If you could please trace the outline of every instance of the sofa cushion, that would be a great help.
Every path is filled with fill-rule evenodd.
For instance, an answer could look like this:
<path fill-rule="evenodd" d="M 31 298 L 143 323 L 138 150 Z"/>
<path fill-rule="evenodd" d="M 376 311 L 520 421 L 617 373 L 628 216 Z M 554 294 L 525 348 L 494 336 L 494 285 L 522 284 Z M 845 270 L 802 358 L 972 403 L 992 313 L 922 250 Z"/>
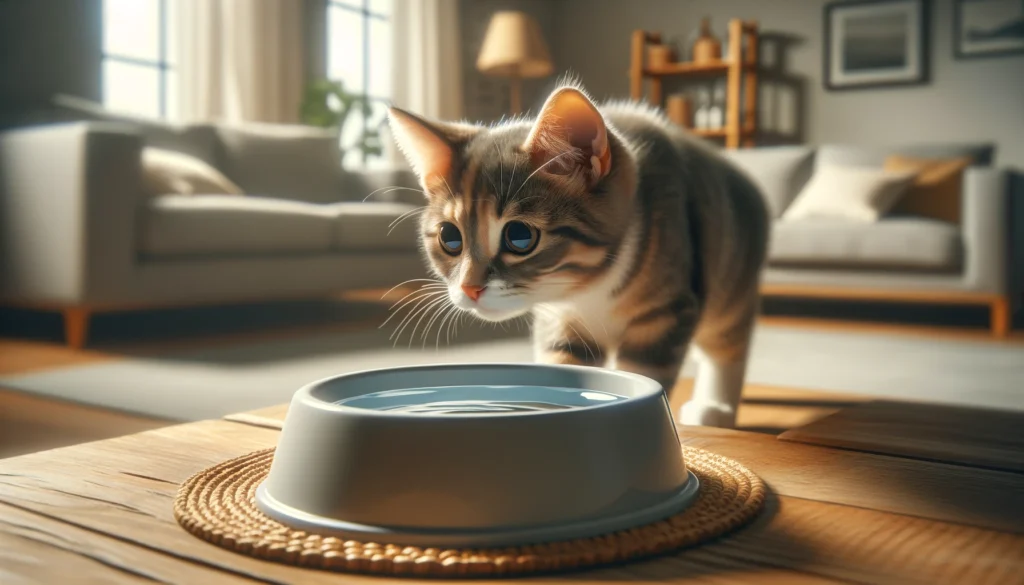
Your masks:
<path fill-rule="evenodd" d="M 915 144 L 875 147 L 840 144 L 824 144 L 818 148 L 815 165 L 832 164 L 881 167 L 888 156 L 899 155 L 917 158 L 940 159 L 967 157 L 971 159 L 973 165 L 988 166 L 992 164 L 995 148 L 994 144 L 974 143 L 933 143 L 931 144 Z"/>
<path fill-rule="evenodd" d="M 837 220 L 809 220 L 775 223 L 772 229 L 768 263 L 775 265 L 840 268 L 912 269 L 941 272 L 960 270 L 963 259 L 962 241 L 959 230 L 953 225 L 935 220 L 914 218 L 886 218 L 874 223 Z"/>
<path fill-rule="evenodd" d="M 219 139 L 213 125 L 209 124 L 171 124 L 164 121 L 119 113 L 108 110 L 101 104 L 73 96 L 59 95 L 54 98 L 54 103 L 57 108 L 83 119 L 112 122 L 125 125 L 141 135 L 144 145 L 151 147 L 182 153 L 196 158 L 215 167 L 220 167 L 220 148 Z"/>
<path fill-rule="evenodd" d="M 226 195 L 207 195 L 201 196 L 165 195 L 151 199 L 145 207 L 140 237 L 139 251 L 147 255 L 161 257 L 276 254 L 303 252 L 328 252 L 332 247 L 336 213 L 326 206 L 256 197 L 242 197 Z"/>
<path fill-rule="evenodd" d="M 723 155 L 747 174 L 761 191 L 765 198 L 772 218 L 778 218 L 785 210 L 810 176 L 813 165 L 813 148 L 804 146 L 780 146 L 774 147 L 723 150 Z"/>
<path fill-rule="evenodd" d="M 152 196 L 171 194 L 191 195 L 199 193 L 210 194 L 243 195 L 242 190 L 216 169 L 197 158 L 178 152 L 150 147 L 144 147 L 141 156 L 142 180 L 145 195 Z"/>
<path fill-rule="evenodd" d="M 964 172 L 971 163 L 971 159 L 967 157 L 948 159 L 924 159 L 895 155 L 886 159 L 884 169 L 894 171 L 911 170 L 917 173 L 915 180 L 906 193 L 891 211 L 891 215 L 904 215 L 931 218 L 959 225 L 961 220 L 963 176 Z"/>
<path fill-rule="evenodd" d="M 277 198 L 324 203 L 341 201 L 343 186 L 343 173 L 338 136 L 336 132 L 296 125 L 245 124 L 236 126 L 224 125 L 217 128 L 223 147 L 223 170 L 227 176 L 240 185 L 246 193 Z"/>
<path fill-rule="evenodd" d="M 891 171 L 869 167 L 836 165 L 829 164 L 818 167 L 810 180 L 782 216 L 782 221 L 795 221 L 813 218 L 822 219 L 838 219 L 873 222 L 887 212 L 906 191 L 916 176 L 914 171 Z"/>
<path fill-rule="evenodd" d="M 423 208 L 407 204 L 384 202 L 345 202 L 329 206 L 338 213 L 335 228 L 335 244 L 341 251 L 385 251 L 416 250 L 419 246 L 419 214 L 415 211 Z"/>

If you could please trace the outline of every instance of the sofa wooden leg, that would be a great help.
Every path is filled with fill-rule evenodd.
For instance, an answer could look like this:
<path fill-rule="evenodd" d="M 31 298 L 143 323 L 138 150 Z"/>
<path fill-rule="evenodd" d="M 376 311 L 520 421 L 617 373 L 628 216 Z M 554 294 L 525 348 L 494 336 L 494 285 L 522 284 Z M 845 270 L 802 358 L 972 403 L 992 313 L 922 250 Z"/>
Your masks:
<path fill-rule="evenodd" d="M 84 347 L 87 338 L 90 313 L 88 309 L 80 307 L 71 307 L 63 310 L 65 337 L 67 345 L 75 349 L 80 349 Z"/>
<path fill-rule="evenodd" d="M 993 336 L 1001 338 L 1005 337 L 1009 334 L 1011 327 L 1011 319 L 1009 298 L 1003 297 L 992 301 L 990 309 L 991 329 Z"/>

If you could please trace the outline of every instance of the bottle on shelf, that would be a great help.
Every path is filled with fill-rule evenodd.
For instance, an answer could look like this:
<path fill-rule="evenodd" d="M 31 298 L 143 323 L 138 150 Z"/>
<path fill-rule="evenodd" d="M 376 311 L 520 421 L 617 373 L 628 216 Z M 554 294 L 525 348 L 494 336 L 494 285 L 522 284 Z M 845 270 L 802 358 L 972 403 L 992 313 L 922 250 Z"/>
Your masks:
<path fill-rule="evenodd" d="M 716 82 L 714 88 L 714 93 L 708 113 L 708 129 L 721 129 L 724 125 L 725 93 L 724 83 Z"/>
<path fill-rule="evenodd" d="M 694 116 L 694 127 L 698 129 L 709 129 L 711 101 L 708 89 L 704 88 L 698 91 L 698 107 Z"/>

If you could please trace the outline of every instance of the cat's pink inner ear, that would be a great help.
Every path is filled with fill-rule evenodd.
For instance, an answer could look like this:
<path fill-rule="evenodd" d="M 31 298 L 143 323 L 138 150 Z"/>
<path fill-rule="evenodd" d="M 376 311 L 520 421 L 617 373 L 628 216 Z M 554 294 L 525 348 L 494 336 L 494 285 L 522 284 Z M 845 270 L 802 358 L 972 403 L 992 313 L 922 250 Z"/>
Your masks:
<path fill-rule="evenodd" d="M 424 184 L 430 183 L 450 176 L 454 157 L 453 146 L 442 134 L 440 130 L 431 126 L 428 122 L 398 108 L 390 108 L 388 118 L 389 124 L 397 144 L 411 166 Z"/>
<path fill-rule="evenodd" d="M 553 174 L 567 175 L 581 172 L 591 183 L 605 176 L 610 171 L 611 159 L 607 128 L 601 114 L 590 100 L 581 92 L 572 88 L 564 88 L 555 92 L 549 97 L 524 145 L 525 150 L 530 153 L 534 164 Z"/>

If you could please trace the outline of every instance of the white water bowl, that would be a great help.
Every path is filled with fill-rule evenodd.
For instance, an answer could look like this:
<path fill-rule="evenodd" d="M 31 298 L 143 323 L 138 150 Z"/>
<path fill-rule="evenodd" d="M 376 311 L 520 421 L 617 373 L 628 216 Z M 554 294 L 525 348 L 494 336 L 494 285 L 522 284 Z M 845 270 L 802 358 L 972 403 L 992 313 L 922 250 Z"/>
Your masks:
<path fill-rule="evenodd" d="M 663 519 L 684 509 L 697 495 L 698 479 L 686 468 L 665 392 L 654 380 L 633 374 L 590 367 L 510 364 L 410 366 L 357 373 L 322 380 L 299 390 L 291 402 L 269 475 L 257 490 L 257 505 L 270 517 L 299 529 L 368 542 L 444 547 L 494 547 L 581 538 L 633 527 Z"/>

